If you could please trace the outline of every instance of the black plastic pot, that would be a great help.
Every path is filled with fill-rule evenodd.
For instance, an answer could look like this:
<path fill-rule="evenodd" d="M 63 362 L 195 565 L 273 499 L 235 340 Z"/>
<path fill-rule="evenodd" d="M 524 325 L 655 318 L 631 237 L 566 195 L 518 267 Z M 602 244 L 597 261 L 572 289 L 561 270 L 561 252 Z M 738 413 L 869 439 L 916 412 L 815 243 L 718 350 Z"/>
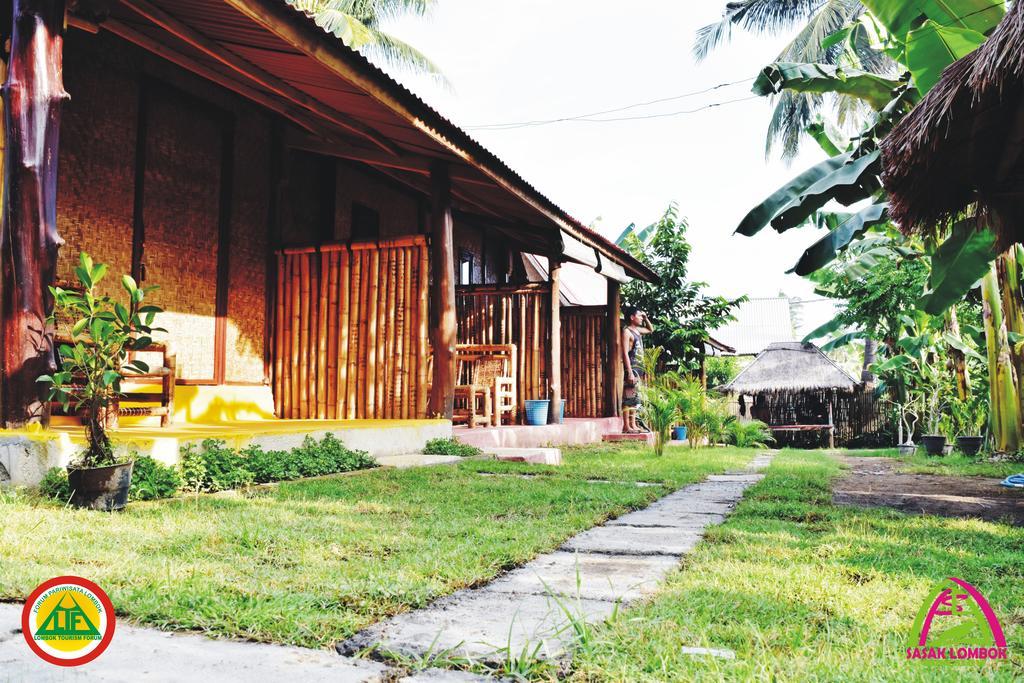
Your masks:
<path fill-rule="evenodd" d="M 133 466 L 133 462 L 94 468 L 77 468 L 68 470 L 69 485 L 72 490 L 71 504 L 77 507 L 106 511 L 118 510 L 124 508 L 127 502 Z"/>
<path fill-rule="evenodd" d="M 984 441 L 984 437 L 980 436 L 956 436 L 956 445 L 959 451 L 965 455 L 970 456 L 976 455 L 980 451 Z"/>
<path fill-rule="evenodd" d="M 943 454 L 943 450 L 946 444 L 946 437 L 942 435 L 925 435 L 921 437 L 921 442 L 925 449 L 928 455 L 935 456 L 939 456 Z"/>

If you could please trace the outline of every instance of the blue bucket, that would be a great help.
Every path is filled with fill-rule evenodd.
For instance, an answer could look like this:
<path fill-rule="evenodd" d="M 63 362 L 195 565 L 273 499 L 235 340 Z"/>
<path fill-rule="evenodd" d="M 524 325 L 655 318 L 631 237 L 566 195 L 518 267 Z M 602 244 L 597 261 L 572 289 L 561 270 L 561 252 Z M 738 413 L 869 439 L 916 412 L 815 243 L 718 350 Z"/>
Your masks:
<path fill-rule="evenodd" d="M 686 440 L 687 434 L 687 430 L 685 426 L 678 426 L 673 428 L 672 432 L 672 436 L 673 440 L 682 441 Z"/>
<path fill-rule="evenodd" d="M 547 399 L 542 400 L 525 400 L 526 425 L 537 426 L 547 424 L 550 401 Z"/>

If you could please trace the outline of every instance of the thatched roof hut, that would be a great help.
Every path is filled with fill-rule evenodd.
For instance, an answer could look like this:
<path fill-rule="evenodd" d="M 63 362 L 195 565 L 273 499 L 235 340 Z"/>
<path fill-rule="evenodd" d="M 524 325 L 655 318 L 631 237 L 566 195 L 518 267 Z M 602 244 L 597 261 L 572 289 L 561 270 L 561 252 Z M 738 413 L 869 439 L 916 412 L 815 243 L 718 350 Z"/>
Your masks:
<path fill-rule="evenodd" d="M 894 128 L 882 143 L 883 182 L 890 195 L 890 215 L 907 231 L 926 230 L 956 217 L 973 204 L 977 204 L 977 215 L 995 229 L 1004 245 L 1024 239 L 1024 48 L 1024 2 L 1017 1 L 981 47 L 946 68 L 941 79 L 916 108 Z"/>
<path fill-rule="evenodd" d="M 718 390 L 733 394 L 737 414 L 740 419 L 755 419 L 766 422 L 780 446 L 821 446 L 823 440 L 830 445 L 876 445 L 890 443 L 887 423 L 872 393 L 860 391 L 860 383 L 813 344 L 798 342 L 777 342 L 771 344 L 755 358 L 753 362 L 730 382 Z"/>
<path fill-rule="evenodd" d="M 754 361 L 721 389 L 728 392 L 749 395 L 769 393 L 833 390 L 852 391 L 858 387 L 858 382 L 851 375 L 829 358 L 815 344 L 799 342 L 779 342 L 771 344 L 756 357 Z"/>

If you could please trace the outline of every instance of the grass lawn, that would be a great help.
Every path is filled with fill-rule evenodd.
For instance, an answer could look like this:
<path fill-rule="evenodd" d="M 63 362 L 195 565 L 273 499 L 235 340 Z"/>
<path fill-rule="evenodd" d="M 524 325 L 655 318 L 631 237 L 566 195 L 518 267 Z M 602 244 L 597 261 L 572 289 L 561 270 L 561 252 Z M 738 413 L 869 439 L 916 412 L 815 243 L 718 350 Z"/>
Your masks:
<path fill-rule="evenodd" d="M 823 452 L 783 451 L 774 461 L 765 479 L 750 490 L 733 515 L 710 533 L 655 597 L 627 610 L 608 626 L 597 628 L 573 662 L 572 680 L 823 680 L 848 681 L 1021 680 L 1024 669 L 1024 529 L 985 522 L 906 515 L 888 510 L 866 510 L 832 506 L 830 483 L 841 471 L 836 462 Z M 935 584 L 946 576 L 957 576 L 975 585 L 988 598 L 1007 635 L 1012 661 L 996 664 L 930 664 L 906 660 L 904 650 L 916 612 Z M 736 660 L 681 655 L 681 645 L 735 650 Z"/>
<path fill-rule="evenodd" d="M 18 492 L 0 493 L 0 599 L 21 600 L 42 580 L 70 573 L 94 580 L 108 592 L 120 617 L 165 628 L 200 630 L 210 634 L 317 647 L 327 646 L 388 615 L 424 604 L 437 596 L 491 579 L 495 574 L 558 546 L 567 537 L 628 509 L 641 507 L 667 492 L 667 487 L 639 487 L 625 483 L 595 484 L 583 480 L 658 481 L 676 487 L 749 462 L 756 450 L 670 448 L 660 460 L 648 450 L 603 448 L 568 452 L 563 468 L 488 465 L 505 472 L 540 471 L 544 477 L 480 476 L 489 463 L 465 462 L 456 466 L 405 470 L 373 470 L 347 476 L 294 482 L 231 496 L 199 496 L 181 500 L 131 504 L 123 513 L 107 514 L 65 509 Z"/>

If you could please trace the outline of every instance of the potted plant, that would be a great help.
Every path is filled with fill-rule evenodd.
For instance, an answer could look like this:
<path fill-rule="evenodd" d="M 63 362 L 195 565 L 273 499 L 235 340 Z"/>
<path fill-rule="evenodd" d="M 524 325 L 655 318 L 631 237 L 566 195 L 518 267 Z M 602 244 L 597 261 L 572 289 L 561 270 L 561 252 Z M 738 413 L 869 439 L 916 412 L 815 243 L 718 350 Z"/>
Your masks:
<path fill-rule="evenodd" d="M 927 431 L 921 438 L 922 444 L 929 456 L 939 456 L 943 454 L 948 437 L 940 431 L 943 417 L 940 408 L 940 396 L 938 391 L 933 391 L 923 397 L 924 401 Z"/>
<path fill-rule="evenodd" d="M 74 272 L 82 288 L 78 290 L 49 287 L 55 302 L 54 313 L 48 322 L 53 326 L 56 315 L 61 314 L 75 319 L 70 331 L 70 343 L 61 344 L 58 349 L 60 369 L 51 375 L 39 376 L 38 381 L 50 384 L 48 400 L 59 402 L 66 411 L 72 403 L 82 416 L 87 438 L 86 450 L 68 468 L 69 485 L 73 491 L 71 501 L 75 506 L 105 510 L 121 509 L 126 504 L 133 462 L 117 460 L 107 431 L 115 424 L 122 383 L 126 374 L 144 374 L 150 370 L 142 360 L 129 359 L 130 352 L 146 349 L 152 342 L 151 333 L 163 330 L 152 325 L 161 308 L 143 304 L 146 293 L 155 287 L 139 288 L 131 275 L 123 275 L 121 284 L 127 295 L 127 303 L 123 304 L 97 292 L 96 287 L 109 269 L 103 264 L 95 264 L 84 251 Z"/>
<path fill-rule="evenodd" d="M 984 443 L 984 438 L 981 434 L 987 420 L 987 406 L 985 400 L 979 396 L 972 396 L 965 400 L 956 399 L 950 400 L 950 408 L 955 429 L 957 433 L 955 440 L 957 450 L 968 456 L 977 455 Z"/>

